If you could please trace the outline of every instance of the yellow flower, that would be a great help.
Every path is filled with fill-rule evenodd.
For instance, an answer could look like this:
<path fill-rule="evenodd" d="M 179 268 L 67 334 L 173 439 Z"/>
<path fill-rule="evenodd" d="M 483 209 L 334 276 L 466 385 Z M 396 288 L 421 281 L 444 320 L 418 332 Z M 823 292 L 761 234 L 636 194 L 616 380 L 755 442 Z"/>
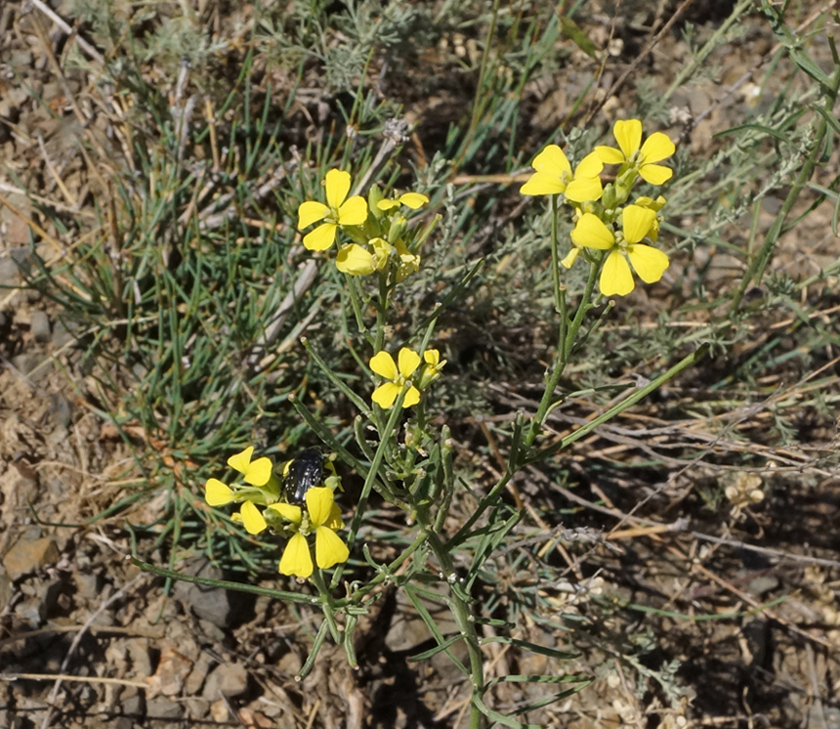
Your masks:
<path fill-rule="evenodd" d="M 660 224 L 662 216 L 658 215 L 659 211 L 663 208 L 666 203 L 666 198 L 660 194 L 655 200 L 647 196 L 640 196 L 633 204 L 643 207 L 652 209 L 657 215 L 654 220 L 651 230 L 647 235 L 653 242 L 657 242 L 660 229 Z"/>
<path fill-rule="evenodd" d="M 254 461 L 250 460 L 255 448 L 250 446 L 241 452 L 234 455 L 227 460 L 227 464 L 232 468 L 242 474 L 246 483 L 259 487 L 265 486 L 271 478 L 273 465 L 271 460 L 267 457 L 262 457 Z"/>
<path fill-rule="evenodd" d="M 397 254 L 399 258 L 399 265 L 396 277 L 397 282 L 401 282 L 408 276 L 419 271 L 421 259 L 420 254 L 411 253 L 405 244 L 402 240 L 397 240 L 396 245 Z"/>
<path fill-rule="evenodd" d="M 348 172 L 332 169 L 325 176 L 326 205 L 316 201 L 306 201 L 299 206 L 298 213 L 299 218 L 298 227 L 299 231 L 321 220 L 325 221 L 303 238 L 303 245 L 309 250 L 326 250 L 333 244 L 338 226 L 362 225 L 366 221 L 368 212 L 367 203 L 363 197 L 357 196 L 347 199 L 351 184 L 351 177 Z"/>
<path fill-rule="evenodd" d="M 630 294 L 635 286 L 630 267 L 630 263 L 637 274 L 645 283 L 654 283 L 660 280 L 669 265 L 667 254 L 640 242 L 651 232 L 656 216 L 655 210 L 636 205 L 629 205 L 622 210 L 622 233 L 618 236 L 594 213 L 585 213 L 581 216 L 571 234 L 575 246 L 609 251 L 601 272 L 599 283 L 601 293 L 606 296 Z"/>
<path fill-rule="evenodd" d="M 665 134 L 658 132 L 650 135 L 642 145 L 642 124 L 639 119 L 617 120 L 612 131 L 620 149 L 607 146 L 596 146 L 595 154 L 606 164 L 624 164 L 636 168 L 640 176 L 646 181 L 655 185 L 661 185 L 671 178 L 673 171 L 666 166 L 657 164 L 675 153 L 675 145 Z"/>
<path fill-rule="evenodd" d="M 385 199 L 380 200 L 377 204 L 377 208 L 382 211 L 387 211 L 404 204 L 411 209 L 416 210 L 429 202 L 429 198 L 424 194 L 413 192 L 409 192 L 401 195 L 397 200 Z"/>
<path fill-rule="evenodd" d="M 434 349 L 424 351 L 423 358 L 424 364 L 421 370 L 418 387 L 421 390 L 425 389 L 440 377 L 441 370 L 446 365 L 446 360 L 441 360 L 439 350 Z"/>
<path fill-rule="evenodd" d="M 602 183 L 599 176 L 603 168 L 603 161 L 593 152 L 586 156 L 573 172 L 567 157 L 557 145 L 548 145 L 533 161 L 532 166 L 535 172 L 520 190 L 521 194 L 530 196 L 558 194 L 562 193 L 567 200 L 574 202 L 594 201 L 599 199 L 603 193 Z"/>
<path fill-rule="evenodd" d="M 251 461 L 254 447 L 252 446 L 228 458 L 227 462 L 230 467 L 242 474 L 246 483 L 255 488 L 241 487 L 233 488 L 215 478 L 208 479 L 205 485 L 205 499 L 208 505 L 215 507 L 222 506 L 235 502 L 242 502 L 239 513 L 233 515 L 233 519 L 242 523 L 250 534 L 258 534 L 267 528 L 266 522 L 257 504 L 264 506 L 278 498 L 280 491 L 280 481 L 273 474 L 273 463 L 267 456 Z"/>
<path fill-rule="evenodd" d="M 353 243 L 343 246 L 339 251 L 336 258 L 336 267 L 343 273 L 350 275 L 368 275 L 375 271 L 384 269 L 393 248 L 386 240 L 380 237 L 372 238 L 369 242 L 373 249 L 373 253 L 360 245 Z"/>
<path fill-rule="evenodd" d="M 223 506 L 238 500 L 243 499 L 242 505 L 238 514 L 234 514 L 232 518 L 242 523 L 248 533 L 255 535 L 265 530 L 267 526 L 265 519 L 254 501 L 243 497 L 248 491 L 246 489 L 241 495 L 222 482 L 217 479 L 211 478 L 205 484 L 205 500 L 208 505 L 215 507 Z M 250 489 L 251 494 L 256 490 Z"/>
<path fill-rule="evenodd" d="M 320 569 L 328 569 L 339 563 L 346 562 L 349 557 L 349 549 L 336 532 L 344 527 L 339 508 L 334 502 L 334 495 L 332 489 L 325 487 L 312 487 L 306 493 L 306 512 L 308 518 L 304 520 L 304 513 L 300 506 L 284 503 L 275 503 L 268 507 L 287 521 L 295 532 L 289 539 L 279 563 L 279 572 L 285 575 L 309 578 L 312 574 L 314 567 L 307 535 L 314 532 L 315 536 L 315 562 Z"/>
<path fill-rule="evenodd" d="M 370 361 L 371 370 L 375 373 L 388 381 L 379 386 L 372 394 L 372 401 L 384 409 L 390 409 L 405 386 L 409 386 L 402 403 L 402 408 L 408 408 L 418 403 L 420 399 L 420 391 L 408 381 L 420 364 L 421 358 L 419 354 L 407 348 L 402 348 L 398 355 L 398 365 L 389 353 L 382 351 L 372 357 Z"/>

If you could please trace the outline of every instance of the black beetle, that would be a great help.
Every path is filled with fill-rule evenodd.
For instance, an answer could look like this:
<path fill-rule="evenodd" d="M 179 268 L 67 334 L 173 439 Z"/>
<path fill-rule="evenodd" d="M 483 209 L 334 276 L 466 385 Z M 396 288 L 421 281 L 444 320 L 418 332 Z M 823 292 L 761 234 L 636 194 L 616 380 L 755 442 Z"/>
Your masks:
<path fill-rule="evenodd" d="M 323 485 L 324 471 L 324 455 L 316 448 L 309 448 L 292 460 L 284 470 L 283 487 L 283 492 L 288 503 L 302 505 L 304 501 L 306 492 L 311 488 Z"/>

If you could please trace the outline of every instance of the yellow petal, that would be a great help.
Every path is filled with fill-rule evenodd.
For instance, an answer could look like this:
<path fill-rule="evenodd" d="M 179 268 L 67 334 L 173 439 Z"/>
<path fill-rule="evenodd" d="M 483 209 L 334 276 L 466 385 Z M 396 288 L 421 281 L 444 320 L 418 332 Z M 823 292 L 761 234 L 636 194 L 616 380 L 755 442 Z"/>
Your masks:
<path fill-rule="evenodd" d="M 313 569 L 313 564 L 309 546 L 306 539 L 300 533 L 296 533 L 289 540 L 284 551 L 279 564 L 279 573 L 289 576 L 295 576 L 303 578 L 308 578 L 312 575 Z"/>
<path fill-rule="evenodd" d="M 309 250 L 319 251 L 328 249 L 334 242 L 336 233 L 337 225 L 333 223 L 323 223 L 303 238 L 303 246 Z"/>
<path fill-rule="evenodd" d="M 272 473 L 273 465 L 271 460 L 267 457 L 262 457 L 249 464 L 244 473 L 244 480 L 249 484 L 260 487 L 268 483 Z"/>
<path fill-rule="evenodd" d="M 398 368 L 401 375 L 406 378 L 410 377 L 421 363 L 421 358 L 419 354 L 407 348 L 404 347 L 400 349 L 398 356 Z"/>
<path fill-rule="evenodd" d="M 396 365 L 391 355 L 383 350 L 372 357 L 369 362 L 371 370 L 376 374 L 388 380 L 395 380 L 398 375 Z"/>
<path fill-rule="evenodd" d="M 643 281 L 648 284 L 658 282 L 662 277 L 669 266 L 669 260 L 667 255 L 663 252 L 653 247 L 641 244 L 628 246 L 628 256 L 632 265 L 634 270 Z"/>
<path fill-rule="evenodd" d="M 661 185 L 668 181 L 673 176 L 673 171 L 668 167 L 655 164 L 644 164 L 639 170 L 640 176 L 648 183 L 656 185 Z"/>
<path fill-rule="evenodd" d="M 569 253 L 560 262 L 565 268 L 569 269 L 574 263 L 580 252 L 580 248 L 575 245 L 573 245 Z"/>
<path fill-rule="evenodd" d="M 562 193 L 566 188 L 566 182 L 553 174 L 546 172 L 535 172 L 529 179 L 520 189 L 520 194 L 528 196 L 532 196 L 556 194 Z"/>
<path fill-rule="evenodd" d="M 566 187 L 564 194 L 567 200 L 578 203 L 599 200 L 604 192 L 600 178 L 595 177 L 593 178 L 577 178 L 571 181 Z"/>
<path fill-rule="evenodd" d="M 622 224 L 625 240 L 631 244 L 640 242 L 650 231 L 656 219 L 656 213 L 652 209 L 643 207 L 636 205 L 627 205 L 622 212 Z"/>
<path fill-rule="evenodd" d="M 302 230 L 310 225 L 323 219 L 330 213 L 329 208 L 322 203 L 314 201 L 306 201 L 301 204 L 298 209 L 298 230 Z"/>
<path fill-rule="evenodd" d="M 305 497 L 307 509 L 311 522 L 314 527 L 320 527 L 328 521 L 331 513 L 334 502 L 334 497 L 332 489 L 325 487 L 313 487 L 307 491 Z"/>
<path fill-rule="evenodd" d="M 324 526 L 335 531 L 343 529 L 345 525 L 341 516 L 341 511 L 337 504 L 333 504 L 330 514 L 329 519 L 325 522 Z"/>
<path fill-rule="evenodd" d="M 648 137 L 641 149 L 641 159 L 643 164 L 654 163 L 664 160 L 671 156 L 675 153 L 675 145 L 668 136 L 660 132 L 656 132 Z"/>
<path fill-rule="evenodd" d="M 367 275 L 373 273 L 376 269 L 374 257 L 371 253 L 362 247 L 356 244 L 349 244 L 342 247 L 339 251 L 336 258 L 336 267 L 343 273 L 351 275 Z"/>
<path fill-rule="evenodd" d="M 390 409 L 402 389 L 393 382 L 386 382 L 375 389 L 372 395 L 372 401 L 384 409 Z"/>
<path fill-rule="evenodd" d="M 434 349 L 424 351 L 423 358 L 426 363 L 432 366 L 436 367 L 440 361 L 440 353 L 438 349 Z"/>
<path fill-rule="evenodd" d="M 374 251 L 375 266 L 377 270 L 381 270 L 387 265 L 388 259 L 393 249 L 390 243 L 381 237 L 374 237 L 369 242 Z"/>
<path fill-rule="evenodd" d="M 381 199 L 377 204 L 378 209 L 382 211 L 387 211 L 397 207 L 401 204 L 397 200 L 385 199 Z"/>
<path fill-rule="evenodd" d="M 401 407 L 406 408 L 411 407 L 417 404 L 420 400 L 420 394 L 419 390 L 415 386 L 411 386 L 406 393 Z"/>
<path fill-rule="evenodd" d="M 603 169 L 604 164 L 596 152 L 592 152 L 583 158 L 576 168 L 574 175 L 575 179 L 580 178 L 589 178 L 599 176 Z"/>
<path fill-rule="evenodd" d="M 400 203 L 414 210 L 418 209 L 429 202 L 429 199 L 426 195 L 414 192 L 409 192 L 399 196 L 399 203 Z"/>
<path fill-rule="evenodd" d="M 324 526 L 316 528 L 315 539 L 316 561 L 320 569 L 328 569 L 337 564 L 346 562 L 349 557 L 349 550 L 347 546 L 334 531 Z"/>
<path fill-rule="evenodd" d="M 604 164 L 621 164 L 627 160 L 621 151 L 612 147 L 606 146 L 596 146 L 595 152 Z"/>
<path fill-rule="evenodd" d="M 214 507 L 226 505 L 232 501 L 234 497 L 234 492 L 224 483 L 214 478 L 210 478 L 206 483 L 205 488 L 205 500 L 207 504 Z"/>
<path fill-rule="evenodd" d="M 556 145 L 548 145 L 548 146 L 540 152 L 534 160 L 532 164 L 533 169 L 539 172 L 546 172 L 559 178 L 565 175 L 571 176 L 571 166 L 564 152 Z"/>
<path fill-rule="evenodd" d="M 342 225 L 352 226 L 364 224 L 367 218 L 368 212 L 367 202 L 362 196 L 354 196 L 348 200 L 339 208 L 338 217 L 338 222 Z"/>
<path fill-rule="evenodd" d="M 240 514 L 247 533 L 254 535 L 258 534 L 267 528 L 266 522 L 261 512 L 253 502 L 249 501 L 245 501 L 240 508 Z"/>
<path fill-rule="evenodd" d="M 300 506 L 295 505 L 282 502 L 277 502 L 267 506 L 267 509 L 272 510 L 278 514 L 284 519 L 295 525 L 300 525 L 302 518 L 302 510 Z"/>
<path fill-rule="evenodd" d="M 612 247 L 615 243 L 615 239 L 614 235 L 598 216 L 592 213 L 584 213 L 578 221 L 571 233 L 571 237 L 574 243 L 578 246 L 602 250 L 606 250 Z"/>
<path fill-rule="evenodd" d="M 337 211 L 345 200 L 349 192 L 351 184 L 351 177 L 348 172 L 334 169 L 328 171 L 325 178 L 326 198 L 328 206 L 334 210 Z"/>
<path fill-rule="evenodd" d="M 242 474 L 245 474 L 250 464 L 252 455 L 254 450 L 254 446 L 250 446 L 242 451 L 230 457 L 227 461 L 228 466 Z"/>
<path fill-rule="evenodd" d="M 642 130 L 642 124 L 640 120 L 634 119 L 628 120 L 620 120 L 616 121 L 613 131 L 616 140 L 625 158 L 630 158 L 633 154 L 639 150 L 641 144 Z"/>
<path fill-rule="evenodd" d="M 616 249 L 611 252 L 604 263 L 599 282 L 601 293 L 606 296 L 618 295 L 622 296 L 631 293 L 635 286 L 629 264 L 623 255 Z"/>

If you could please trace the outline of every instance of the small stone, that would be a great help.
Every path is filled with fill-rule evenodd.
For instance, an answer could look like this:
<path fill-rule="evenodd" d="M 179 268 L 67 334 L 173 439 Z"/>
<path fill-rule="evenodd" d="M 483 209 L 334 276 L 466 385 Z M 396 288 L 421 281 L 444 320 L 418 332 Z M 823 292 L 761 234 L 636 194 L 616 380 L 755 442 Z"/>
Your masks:
<path fill-rule="evenodd" d="M 122 693 L 120 703 L 123 714 L 139 721 L 143 718 L 144 710 L 144 699 L 141 691 L 135 687 L 130 686 L 125 688 L 124 692 Z"/>
<path fill-rule="evenodd" d="M 49 341 L 51 336 L 51 327 L 49 319 L 46 313 L 40 311 L 36 311 L 31 313 L 30 322 L 30 330 L 34 340 L 39 343 L 43 344 Z"/>
<path fill-rule="evenodd" d="M 60 350 L 76 341 L 77 338 L 73 332 L 68 329 L 66 324 L 61 320 L 59 320 L 54 323 L 52 334 L 52 342 L 55 347 Z"/>
<path fill-rule="evenodd" d="M 144 679 L 151 675 L 152 670 L 147 641 L 137 638 L 126 640 L 126 646 L 133 670 L 133 674 L 140 679 Z"/>
<path fill-rule="evenodd" d="M 11 579 L 4 569 L 0 568 L 0 614 L 7 609 L 14 593 Z"/>
<path fill-rule="evenodd" d="M 60 555 L 55 542 L 47 537 L 38 539 L 21 539 L 12 547 L 3 559 L 3 564 L 9 576 L 13 581 L 47 564 L 55 563 Z"/>
<path fill-rule="evenodd" d="M 154 718 L 158 722 L 165 720 L 173 720 L 181 718 L 182 714 L 182 708 L 180 704 L 163 696 L 159 696 L 147 702 L 147 715 Z"/>
<path fill-rule="evenodd" d="M 75 571 L 73 578 L 78 596 L 86 600 L 92 600 L 98 596 L 102 585 L 102 579 L 100 574 L 86 574 Z"/>
<path fill-rule="evenodd" d="M 243 695 L 248 690 L 248 673 L 241 664 L 219 664 L 208 676 L 202 695 L 206 700 L 215 701 L 221 696 L 229 699 Z"/>
<path fill-rule="evenodd" d="M 230 625 L 233 615 L 229 592 L 225 589 L 183 582 L 177 582 L 172 595 L 199 618 L 206 621 L 219 628 L 225 628 Z M 223 575 L 220 570 L 207 560 L 201 559 L 186 566 L 185 570 L 187 574 L 200 576 L 205 578 L 222 579 Z"/>

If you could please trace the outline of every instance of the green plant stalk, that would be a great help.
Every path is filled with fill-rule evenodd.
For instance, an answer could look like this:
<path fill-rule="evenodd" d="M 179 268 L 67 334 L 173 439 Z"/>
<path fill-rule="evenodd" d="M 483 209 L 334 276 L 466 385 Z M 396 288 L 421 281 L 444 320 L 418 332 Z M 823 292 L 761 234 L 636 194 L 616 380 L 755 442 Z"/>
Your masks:
<path fill-rule="evenodd" d="M 553 368 L 547 379 L 545 389 L 536 413 L 532 419 L 530 428 L 524 440 L 524 452 L 528 450 L 541 430 L 550 408 L 555 389 L 566 366 L 573 342 L 583 322 L 584 317 L 591 307 L 591 298 L 601 265 L 601 260 L 590 262 L 590 272 L 582 298 L 572 321 L 569 325 L 564 337 L 558 342 L 556 357 Z M 558 290 L 558 307 L 561 311 L 565 308 L 564 301 L 559 296 Z M 560 328 L 562 334 L 565 328 L 563 321 Z"/>
<path fill-rule="evenodd" d="M 696 350 L 644 387 L 640 389 L 593 420 L 561 440 L 529 457 L 526 462 L 537 462 L 551 456 L 589 434 L 601 425 L 609 421 L 659 388 L 685 369 L 699 362 L 709 352 L 709 345 L 704 343 Z"/>
<path fill-rule="evenodd" d="M 454 585 L 450 580 L 457 581 L 458 577 L 446 546 L 431 526 L 425 521 L 428 515 L 425 510 L 418 510 L 418 518 L 423 524 L 423 531 L 427 538 L 429 546 L 437 559 L 450 588 L 449 606 L 467 648 L 470 662 L 470 679 L 473 698 L 480 699 L 484 691 L 483 658 L 478 637 L 475 630 L 475 620 L 467 602 L 460 597 L 458 590 L 453 589 Z M 476 701 L 472 699 L 470 709 L 470 729 L 480 729 L 482 722 L 482 714 Z"/>
<path fill-rule="evenodd" d="M 551 228 L 551 241 L 552 277 L 555 301 L 555 309 L 561 316 L 561 325 L 562 323 L 563 303 L 561 297 L 561 289 L 559 268 L 560 264 L 558 245 L 558 222 L 557 195 L 551 195 L 551 202 L 552 219 Z M 561 335 L 560 342 L 565 341 Z"/>
<path fill-rule="evenodd" d="M 369 496 L 384 458 L 385 452 L 388 446 L 391 435 L 393 433 L 402 410 L 402 404 L 406 391 L 405 387 L 393 405 L 385 426 L 380 435 L 380 440 L 365 480 L 349 530 L 348 543 L 352 544 L 359 529 Z M 345 565 L 341 564 L 337 568 L 331 581 L 331 588 L 334 589 L 338 585 Z"/>

